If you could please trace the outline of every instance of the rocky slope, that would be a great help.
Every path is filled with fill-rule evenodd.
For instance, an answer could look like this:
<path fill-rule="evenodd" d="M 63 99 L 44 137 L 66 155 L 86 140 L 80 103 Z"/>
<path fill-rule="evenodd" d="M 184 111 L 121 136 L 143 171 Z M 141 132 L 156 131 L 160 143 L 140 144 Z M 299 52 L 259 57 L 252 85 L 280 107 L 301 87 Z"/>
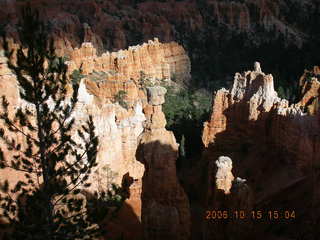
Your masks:
<path fill-rule="evenodd" d="M 310 212 L 318 213 L 317 167 L 319 160 L 319 134 L 320 117 L 318 109 L 319 95 L 319 70 L 316 66 L 312 71 L 306 71 L 300 80 L 301 92 L 300 101 L 296 104 L 290 105 L 288 101 L 280 98 L 274 88 L 273 75 L 263 73 L 260 64 L 256 62 L 253 70 L 235 74 L 233 85 L 230 90 L 222 89 L 214 94 L 211 118 L 204 125 L 202 140 L 205 147 L 200 164 L 191 170 L 195 176 L 191 181 L 185 177 L 184 187 L 190 195 L 186 195 L 177 178 L 175 162 L 178 156 L 178 145 L 173 134 L 165 129 L 166 121 L 162 109 L 166 89 L 159 87 L 147 87 L 140 84 L 142 70 L 152 82 L 167 78 L 169 82 L 174 79 L 178 82 L 187 82 L 190 78 L 190 61 L 183 48 L 175 43 L 161 43 L 156 39 L 143 45 L 112 53 L 105 53 L 98 57 L 92 44 L 86 42 L 79 48 L 73 50 L 70 46 L 68 64 L 70 73 L 82 66 L 85 77 L 80 81 L 79 100 L 74 115 L 79 124 L 85 120 L 89 114 L 93 115 L 96 129 L 100 141 L 97 166 L 91 179 L 92 185 L 90 191 L 103 191 L 112 182 L 124 185 L 128 191 L 128 198 L 120 211 L 117 219 L 106 224 L 113 229 L 116 236 L 120 234 L 137 239 L 143 236 L 147 239 L 189 239 L 192 234 L 192 239 L 224 239 L 228 236 L 256 237 L 268 233 L 272 238 L 278 230 L 272 230 L 278 223 L 271 223 L 271 230 L 266 228 L 268 222 L 258 223 L 254 221 L 223 221 L 217 222 L 204 220 L 206 210 L 225 210 L 232 211 L 257 209 L 267 211 L 273 209 L 296 211 L 301 217 L 291 224 L 283 223 L 281 237 L 292 237 L 300 231 L 304 231 L 304 223 L 310 219 L 314 222 L 314 217 Z M 10 111 L 27 104 L 20 99 L 15 77 L 6 66 L 6 59 L 0 55 L 0 85 L 12 106 Z M 13 182 L 23 178 L 11 170 L 1 170 L 1 177 Z M 115 102 L 113 97 L 120 91 L 127 91 L 126 108 Z M 285 202 L 285 196 L 292 194 L 293 201 Z M 190 196 L 191 191 L 197 196 L 196 204 Z M 138 229 L 136 235 L 132 236 L 132 232 Z M 305 206 L 300 205 L 302 200 L 306 202 Z M 11 46 L 16 47 L 12 41 Z"/>
<path fill-rule="evenodd" d="M 273 77 L 262 72 L 258 63 L 257 63 L 254 71 L 247 71 L 242 74 L 236 73 L 233 86 L 231 90 L 224 89 L 217 91 L 214 97 L 211 119 L 204 124 L 203 142 L 206 147 L 210 145 L 215 145 L 218 140 L 224 140 L 225 131 L 229 134 L 230 142 L 236 142 L 238 137 L 240 140 L 245 134 L 256 137 L 260 134 L 260 140 L 264 141 L 276 148 L 285 148 L 287 151 L 295 156 L 295 160 L 286 160 L 300 167 L 307 166 L 313 155 L 312 147 L 314 143 L 315 130 L 318 126 L 319 115 L 315 114 L 311 115 L 306 113 L 307 109 L 306 104 L 312 99 L 317 98 L 319 90 L 317 78 L 313 78 L 305 83 L 311 85 L 304 88 L 301 101 L 296 104 L 289 106 L 288 101 L 284 99 L 280 99 L 274 89 Z M 249 146 L 243 146 L 243 151 L 250 152 L 250 148 L 253 143 L 248 137 L 249 142 L 243 142 Z M 267 136 L 261 135 L 261 131 L 255 132 L 258 128 L 263 128 Z M 280 120 L 285 122 L 280 125 Z M 286 125 L 285 129 L 281 128 Z M 290 145 L 288 141 L 292 141 Z"/>

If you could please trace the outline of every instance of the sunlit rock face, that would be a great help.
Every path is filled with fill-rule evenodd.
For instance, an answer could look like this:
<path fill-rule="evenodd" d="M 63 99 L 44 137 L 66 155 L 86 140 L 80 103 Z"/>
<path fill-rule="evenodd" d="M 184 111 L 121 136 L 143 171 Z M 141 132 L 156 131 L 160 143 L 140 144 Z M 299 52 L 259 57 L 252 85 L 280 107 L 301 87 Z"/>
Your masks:
<path fill-rule="evenodd" d="M 78 102 L 73 116 L 79 126 L 85 123 L 89 115 L 93 116 L 96 134 L 99 136 L 99 146 L 97 160 L 98 164 L 91 179 L 92 185 L 92 190 L 97 189 L 102 192 L 106 187 L 112 183 L 116 183 L 120 185 L 122 181 L 122 177 L 127 173 L 135 179 L 141 178 L 144 170 L 143 165 L 135 160 L 136 140 L 143 130 L 143 122 L 145 121 L 145 117 L 142 111 L 142 105 L 141 100 L 137 99 L 132 109 L 128 110 L 125 109 L 118 104 L 106 103 L 99 105 L 95 103 L 95 97 L 87 89 L 83 79 L 79 88 L 79 102 Z M 77 138 L 77 134 L 75 133 L 74 137 Z"/>
<path fill-rule="evenodd" d="M 231 173 L 232 167 L 232 161 L 231 159 L 227 157 L 222 156 L 215 162 L 218 169 L 216 175 L 216 185 L 217 189 L 222 190 L 223 190 L 225 194 L 229 194 L 232 184 L 232 182 L 234 179 L 232 172 Z"/>
<path fill-rule="evenodd" d="M 89 191 L 102 191 L 112 183 L 121 184 L 123 176 L 127 173 L 134 179 L 140 179 L 144 172 L 144 165 L 135 159 L 138 137 L 143 131 L 146 118 L 143 109 L 147 103 L 147 91 L 141 89 L 137 82 L 140 75 L 140 71 L 144 71 L 148 77 L 155 79 L 170 78 L 170 74 L 175 74 L 183 79 L 190 78 L 190 61 L 182 47 L 175 43 L 162 44 L 156 39 L 147 44 L 131 47 L 127 50 L 111 53 L 105 53 L 98 57 L 91 43 L 84 43 L 80 49 L 73 49 L 69 63 L 69 73 L 74 65 L 75 70 L 82 64 L 85 77 L 81 80 L 78 94 L 79 98 L 73 116 L 76 121 L 76 126 L 80 127 L 87 119 L 89 115 L 93 116 L 96 134 L 99 138 L 98 165 L 94 170 L 91 179 L 92 185 Z M 3 52 L 1 52 L 0 61 L 0 84 L 10 104 L 9 108 L 11 113 L 16 107 L 29 105 L 21 100 L 14 74 L 8 69 Z M 161 109 L 165 91 L 161 91 L 158 97 L 154 97 L 153 103 L 160 101 L 154 109 L 155 113 L 152 118 L 153 124 L 157 124 L 157 120 L 166 121 Z M 114 96 L 120 91 L 126 91 L 125 100 L 127 104 L 127 109 L 114 101 Z M 93 71 L 107 73 L 95 76 L 90 75 Z M 74 138 L 81 141 L 75 131 Z M 16 49 L 17 45 L 11 42 L 12 48 Z M 9 174 L 1 174 L 6 177 Z"/>
<path fill-rule="evenodd" d="M 129 80 L 131 79 L 137 81 L 141 78 L 141 71 L 148 77 L 155 79 L 174 79 L 180 82 L 187 82 L 191 79 L 190 72 L 191 70 L 190 61 L 183 47 L 174 42 L 166 43 L 160 43 L 156 37 L 153 41 L 151 40 L 141 45 L 133 46 L 127 49 L 116 52 L 108 52 L 104 53 L 100 56 L 97 56 L 96 50 L 90 42 L 83 43 L 80 49 L 77 48 L 70 53 L 70 60 L 67 64 L 69 65 L 69 72 L 82 67 L 83 73 L 88 74 L 94 71 L 99 72 L 101 71 L 110 74 L 109 78 L 118 81 L 123 78 Z"/>
<path fill-rule="evenodd" d="M 17 105 L 19 102 L 18 103 L 19 97 L 19 90 L 17 84 L 15 80 L 15 76 L 14 75 L 7 66 L 7 60 L 4 56 L 3 50 L 2 52 L 0 49 L 0 88 L 6 90 L 1 94 L 6 94 L 6 96 L 9 102 L 13 105 Z"/>
<path fill-rule="evenodd" d="M 182 47 L 174 43 L 162 44 L 155 40 L 148 43 L 115 53 L 108 53 L 99 57 L 95 56 L 96 51 L 90 43 L 85 43 L 81 49 L 75 50 L 73 57 L 68 63 L 71 68 L 74 64 L 76 69 L 82 62 L 86 76 L 79 81 L 78 100 L 72 116 L 75 120 L 75 127 L 72 133 L 72 139 L 77 142 L 82 142 L 76 130 L 82 126 L 91 114 L 95 128 L 95 132 L 99 139 L 97 159 L 98 165 L 93 169 L 89 179 L 91 186 L 85 190 L 90 193 L 106 191 L 112 184 L 125 185 L 128 195 L 117 221 L 109 223 L 109 227 L 117 225 L 116 232 L 128 236 L 133 236 L 132 232 L 140 229 L 141 234 L 137 233 L 133 239 L 140 239 L 142 233 L 141 222 L 145 222 L 144 234 L 152 239 L 163 239 L 161 234 L 168 234 L 169 239 L 187 239 L 190 234 L 190 212 L 187 198 L 177 179 L 175 162 L 178 155 L 178 145 L 173 134 L 165 129 L 166 121 L 162 108 L 165 98 L 166 89 L 162 87 L 146 87 L 142 89 L 137 80 L 140 71 L 145 70 L 148 77 L 155 79 L 169 77 L 172 72 L 182 78 L 190 75 L 190 62 Z M 20 106 L 33 109 L 34 107 L 20 98 L 15 75 L 8 69 L 5 58 L 1 52 L 0 63 L 0 84 L 10 104 L 9 110 L 12 114 Z M 25 180 L 23 174 L 10 169 L 2 169 L 0 180 L 8 179 L 12 186 L 19 180 Z M 120 90 L 127 93 L 125 98 L 126 106 L 114 101 L 114 97 Z M 148 146 L 145 150 L 145 155 L 140 155 L 139 162 L 136 158 L 137 146 Z M 89 75 L 94 71 L 107 73 L 113 71 L 112 75 Z M 9 160 L 11 155 L 1 142 L 5 155 Z M 126 222 L 128 212 L 135 220 Z M 24 142 L 23 136 L 17 135 L 15 140 Z M 73 90 L 69 89 L 66 103 Z M 152 226 L 157 229 L 156 234 L 152 233 Z M 116 224 L 122 219 L 127 223 Z M 118 57 L 117 68 L 114 60 Z M 160 207 L 155 212 L 154 206 Z M 118 56 L 127 56 L 122 59 Z M 167 67 L 164 71 L 161 67 Z M 49 100 L 49 106 L 53 103 Z M 149 147 L 149 142 L 153 147 Z M 167 222 L 170 217 L 171 222 Z M 157 142 L 161 144 L 152 144 Z M 22 145 L 22 149 L 26 146 Z"/>
<path fill-rule="evenodd" d="M 261 70 L 260 64 L 256 62 L 255 65 L 255 70 L 242 73 L 236 73 L 234 77 L 234 81 L 232 89 L 228 91 L 225 89 L 218 90 L 214 97 L 211 119 L 210 121 L 204 124 L 203 139 L 204 146 L 208 146 L 212 142 L 214 142 L 215 135 L 226 130 L 227 126 L 227 111 L 233 111 L 234 118 L 228 120 L 237 123 L 240 121 L 256 121 L 261 112 L 269 112 L 274 105 L 279 104 L 285 107 L 289 104 L 286 100 L 281 100 L 274 89 L 273 77 L 269 73 L 269 75 L 264 74 Z"/>
<path fill-rule="evenodd" d="M 190 214 L 189 203 L 186 195 L 178 180 L 176 173 L 176 162 L 178 155 L 178 145 L 172 132 L 165 129 L 166 121 L 161 109 L 164 102 L 165 89 L 161 87 L 152 87 L 147 88 L 148 102 L 144 109 L 145 115 L 147 119 L 146 124 L 146 128 L 139 138 L 139 143 L 137 151 L 137 160 L 144 164 L 145 168 L 142 184 L 142 222 L 144 231 L 143 234 L 145 239 L 173 239 L 189 239 L 191 223 Z"/>
<path fill-rule="evenodd" d="M 317 114 L 319 110 L 320 96 L 320 67 L 316 66 L 310 71 L 306 70 L 305 70 L 304 74 L 301 76 L 299 84 L 301 88 L 301 98 L 298 104 L 302 106 L 306 107 L 309 114 L 313 115 Z"/>
<path fill-rule="evenodd" d="M 204 125 L 203 142 L 207 147 L 212 141 L 213 143 L 216 134 L 224 131 L 227 129 L 227 115 L 231 114 L 235 114 L 234 118 L 228 118 L 233 123 L 240 124 L 245 122 L 243 121 L 256 121 L 262 113 L 269 112 L 276 106 L 279 112 L 285 111 L 290 111 L 295 113 L 298 115 L 303 115 L 300 109 L 295 106 L 289 108 L 287 100 L 279 98 L 277 93 L 274 89 L 274 84 L 272 75 L 263 73 L 259 63 L 255 63 L 255 70 L 251 71 L 247 71 L 241 74 L 237 73 L 235 74 L 233 86 L 231 90 L 222 89 L 217 91 L 214 97 L 211 120 Z"/>

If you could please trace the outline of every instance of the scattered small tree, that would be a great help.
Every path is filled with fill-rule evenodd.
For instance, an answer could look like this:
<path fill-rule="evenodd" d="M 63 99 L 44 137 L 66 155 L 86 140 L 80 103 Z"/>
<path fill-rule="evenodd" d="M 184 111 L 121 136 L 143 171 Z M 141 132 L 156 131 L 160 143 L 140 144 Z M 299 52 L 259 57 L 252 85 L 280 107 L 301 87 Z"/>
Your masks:
<path fill-rule="evenodd" d="M 114 97 L 114 102 L 118 102 L 123 108 L 128 109 L 128 105 L 126 101 L 125 100 L 127 96 L 127 92 L 122 90 L 120 90 Z"/>
<path fill-rule="evenodd" d="M 138 81 L 139 87 L 140 85 L 140 89 L 141 89 L 145 91 L 146 91 L 146 87 L 150 87 L 155 85 L 154 84 L 147 75 L 148 74 L 146 74 L 142 71 L 140 71 L 140 77 Z"/>
<path fill-rule="evenodd" d="M 81 68 L 79 69 L 75 69 L 72 73 L 70 77 L 71 77 L 72 81 L 76 82 L 74 83 L 76 84 L 80 83 L 81 79 L 86 76 L 82 74 L 82 70 Z"/>
<path fill-rule="evenodd" d="M 20 173 L 25 173 L 25 181 L 20 181 L 12 188 L 6 180 L 1 184 L 0 207 L 2 211 L 1 215 L 12 227 L 12 231 L 7 235 L 7 239 L 45 239 L 49 240 L 76 239 L 92 239 L 98 235 L 98 230 L 86 217 L 86 211 L 83 197 L 79 195 L 82 188 L 89 187 L 88 179 L 92 169 L 96 164 L 96 159 L 98 140 L 96 136 L 92 118 L 90 115 L 86 124 L 76 131 L 82 143 L 75 142 L 72 133 L 75 127 L 75 120 L 72 116 L 77 100 L 78 89 L 79 85 L 77 81 L 67 82 L 67 67 L 64 63 L 63 59 L 56 56 L 52 41 L 48 40 L 45 24 L 40 21 L 38 11 L 34 11 L 28 6 L 22 10 L 22 20 L 18 29 L 21 45 L 16 54 L 16 63 L 12 58 L 14 52 L 9 50 L 8 43 L 5 37 L 3 37 L 5 54 L 8 59 L 8 67 L 15 73 L 20 89 L 21 99 L 28 103 L 29 108 L 19 107 L 12 118 L 9 112 L 9 104 L 5 96 L 1 97 L 3 110 L 0 115 L 0 119 L 4 122 L 5 128 L 0 128 L 0 135 L 10 154 L 4 154 L 3 147 L 0 151 L 0 167 L 13 169 Z M 73 93 L 70 99 L 66 98 L 68 84 L 72 85 Z M 24 139 L 21 143 L 16 140 L 19 134 Z"/>
<path fill-rule="evenodd" d="M 186 155 L 185 146 L 185 137 L 183 134 L 182 136 L 179 148 L 180 157 L 183 159 L 185 159 Z"/>
<path fill-rule="evenodd" d="M 286 99 L 286 95 L 284 90 L 282 86 L 279 86 L 278 91 L 277 92 L 279 97 L 283 99 Z"/>

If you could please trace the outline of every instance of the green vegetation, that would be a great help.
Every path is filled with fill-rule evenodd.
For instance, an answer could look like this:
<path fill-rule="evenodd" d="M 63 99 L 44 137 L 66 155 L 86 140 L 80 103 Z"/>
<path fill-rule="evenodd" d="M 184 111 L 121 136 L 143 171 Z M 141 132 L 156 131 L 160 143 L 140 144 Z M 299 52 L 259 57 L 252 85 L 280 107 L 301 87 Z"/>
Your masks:
<path fill-rule="evenodd" d="M 126 197 L 126 194 L 123 189 L 114 183 L 117 176 L 118 178 L 118 173 L 113 171 L 108 164 L 107 164 L 100 169 L 102 170 L 101 179 L 102 177 L 104 182 L 105 180 L 107 183 L 103 190 L 99 192 L 95 192 L 94 198 L 89 199 L 88 204 L 89 206 L 90 216 L 93 221 L 98 223 L 105 219 L 106 216 L 109 216 L 109 218 L 115 217 L 117 213 L 121 207 Z M 97 179 L 98 182 L 101 181 Z"/>
<path fill-rule="evenodd" d="M 140 87 L 141 90 L 142 88 L 145 92 L 147 87 L 151 87 L 155 85 L 147 75 L 142 71 L 140 71 L 140 78 L 138 79 L 138 83 Z"/>
<path fill-rule="evenodd" d="M 5 24 L 2 24 L 1 22 L 0 27 L 0 36 L 2 36 L 4 34 L 5 30 Z"/>
<path fill-rule="evenodd" d="M 201 137 L 203 126 L 204 121 L 208 120 L 211 106 L 211 94 L 210 94 L 204 90 L 177 90 L 172 87 L 167 87 L 168 91 L 166 95 L 165 103 L 163 106 L 163 110 L 166 116 L 167 122 L 167 129 L 172 130 L 180 144 L 184 146 L 184 157 L 188 158 L 200 152 L 202 146 Z"/>
<path fill-rule="evenodd" d="M 287 99 L 287 97 L 284 90 L 282 86 L 279 86 L 277 91 L 278 95 L 278 97 L 282 98 L 283 99 Z"/>
<path fill-rule="evenodd" d="M 122 90 L 121 90 L 115 95 L 114 96 L 114 102 L 118 102 L 120 106 L 121 106 L 126 109 L 128 109 L 128 104 L 125 99 L 126 99 L 127 95 L 127 92 Z"/>
<path fill-rule="evenodd" d="M 108 163 L 107 165 L 103 166 L 102 169 L 104 173 L 104 177 L 107 182 L 106 190 L 107 189 L 112 189 L 113 185 L 115 181 L 115 178 L 118 177 L 118 173 L 111 170 L 110 166 L 109 165 Z"/>
<path fill-rule="evenodd" d="M 80 83 L 81 79 L 85 77 L 89 78 L 88 79 L 97 83 L 101 83 L 105 82 L 108 76 L 108 73 L 104 72 L 98 72 L 94 70 L 91 74 L 87 75 L 82 74 L 82 70 L 81 68 L 79 69 L 75 69 L 70 76 L 70 77 L 72 80 L 72 82 L 79 83 Z"/>
<path fill-rule="evenodd" d="M 106 78 L 107 80 L 108 75 L 107 73 L 102 71 L 100 72 L 93 70 L 93 72 L 87 76 L 89 79 L 97 83 L 101 83 L 105 82 Z"/>
<path fill-rule="evenodd" d="M 182 135 L 179 148 L 179 153 L 181 158 L 185 158 L 186 157 L 185 146 L 185 139 L 184 135 Z"/>
<path fill-rule="evenodd" d="M 82 74 L 82 70 L 81 69 L 77 69 L 73 71 L 70 77 L 72 79 L 72 83 L 77 84 L 79 84 L 82 78 L 86 76 Z"/>
<path fill-rule="evenodd" d="M 200 152 L 202 145 L 201 135 L 204 121 L 208 120 L 211 107 L 212 95 L 204 89 L 187 89 L 171 86 L 165 79 L 157 80 L 153 82 L 145 73 L 141 71 L 138 83 L 141 89 L 145 91 L 147 87 L 151 87 L 157 85 L 167 88 L 167 92 L 165 96 L 165 102 L 163 105 L 163 111 L 165 114 L 167 122 L 166 129 L 173 131 L 177 140 L 180 144 L 180 157 L 177 164 L 182 166 L 182 162 Z M 119 100 L 123 98 L 118 92 L 117 97 Z M 176 81 L 176 77 L 174 74 L 173 76 Z"/>
<path fill-rule="evenodd" d="M 319 82 L 320 78 L 320 74 L 316 74 L 310 71 L 306 73 L 306 80 L 309 82 L 311 82 L 312 78 L 314 78 L 318 79 Z"/>
<path fill-rule="evenodd" d="M 111 186 L 106 192 L 102 192 L 98 194 L 96 193 L 94 197 L 88 200 L 88 211 L 90 212 L 89 216 L 91 221 L 98 223 L 99 223 L 104 220 L 106 216 L 109 216 L 109 218 L 115 217 L 117 213 L 123 204 L 125 197 L 122 188 L 114 184 L 111 184 Z"/>
<path fill-rule="evenodd" d="M 202 147 L 202 142 L 201 137 L 204 121 L 208 120 L 211 107 L 211 103 L 212 97 L 210 93 L 204 89 L 185 89 L 177 86 L 171 85 L 164 79 L 152 81 L 142 70 L 138 82 L 140 89 L 146 91 L 147 86 L 148 87 L 159 85 L 166 88 L 167 92 L 165 96 L 165 102 L 163 105 L 163 111 L 166 117 L 167 122 L 166 129 L 173 131 L 177 140 L 180 144 L 180 157 L 178 160 L 177 165 L 181 167 L 183 162 L 194 155 L 199 153 Z M 117 99 L 123 98 L 118 93 Z M 173 76 L 176 81 L 175 73 Z"/>

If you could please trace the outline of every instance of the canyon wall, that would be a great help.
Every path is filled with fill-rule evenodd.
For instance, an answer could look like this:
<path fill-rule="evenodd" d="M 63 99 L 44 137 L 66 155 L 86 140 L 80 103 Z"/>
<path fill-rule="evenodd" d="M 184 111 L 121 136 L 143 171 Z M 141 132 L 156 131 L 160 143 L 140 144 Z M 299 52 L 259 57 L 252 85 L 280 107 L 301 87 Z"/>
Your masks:
<path fill-rule="evenodd" d="M 89 74 L 94 71 L 99 72 L 105 72 L 109 73 L 108 79 L 113 81 L 130 80 L 137 81 L 142 77 L 141 72 L 150 78 L 157 79 L 171 79 L 180 82 L 189 82 L 191 78 L 190 72 L 191 70 L 190 60 L 182 46 L 174 42 L 162 44 L 156 37 L 153 41 L 151 40 L 144 44 L 130 47 L 128 49 L 110 53 L 107 52 L 98 57 L 96 54 L 96 50 L 91 43 L 83 43 L 80 49 L 76 48 L 70 54 L 70 61 L 66 61 L 69 67 L 68 69 L 70 73 L 74 70 L 82 67 L 83 74 Z"/>
<path fill-rule="evenodd" d="M 279 98 L 277 93 L 274 89 L 273 75 L 263 73 L 259 63 L 255 62 L 254 70 L 235 74 L 233 86 L 230 90 L 222 89 L 214 94 L 211 117 L 209 121 L 205 122 L 202 138 L 205 147 L 202 159 L 208 175 L 207 188 L 202 192 L 208 196 L 215 196 L 206 200 L 205 205 L 212 206 L 214 210 L 222 204 L 222 209 L 230 209 L 233 203 L 229 201 L 232 195 L 225 191 L 218 196 L 212 189 L 230 189 L 230 182 L 234 177 L 225 177 L 221 183 L 223 187 L 212 187 L 215 183 L 215 167 L 211 167 L 220 156 L 227 156 L 232 158 L 233 174 L 245 178 L 253 194 L 251 206 L 264 211 L 268 209 L 292 209 L 301 216 L 300 220 L 284 227 L 290 229 L 293 235 L 304 231 L 304 222 L 311 218 L 314 213 L 319 213 L 320 209 L 316 203 L 319 199 L 319 192 L 316 187 L 316 182 L 318 178 L 317 170 L 320 163 L 320 153 L 319 149 L 320 139 L 319 132 L 320 124 L 319 105 L 314 103 L 318 101 L 319 93 L 319 84 L 318 75 L 314 74 L 306 78 L 308 70 L 301 79 L 302 92 L 301 99 L 298 103 L 289 105 L 287 100 Z M 216 236 L 216 239 L 222 239 L 228 227 L 222 223 L 224 230 L 211 232 L 208 237 Z M 265 227 L 256 222 L 257 229 Z M 283 201 L 284 198 L 288 199 L 292 195 L 289 201 Z M 318 72 L 316 66 L 312 72 Z M 263 234 L 259 230 L 256 236 Z M 301 205 L 301 201 L 305 201 L 305 205 Z M 242 227 L 235 231 L 243 231 Z M 235 209 L 241 210 L 238 205 Z M 211 226 L 208 222 L 204 224 Z"/>
<path fill-rule="evenodd" d="M 98 57 L 95 50 L 90 43 L 84 43 L 80 49 L 76 49 L 71 52 L 71 59 L 67 63 L 71 68 L 68 73 L 72 73 L 72 65 L 76 70 L 82 63 L 84 76 L 79 83 L 78 101 L 72 116 L 77 121 L 72 137 L 75 142 L 82 142 L 76 130 L 92 115 L 96 134 L 99 139 L 97 161 L 98 165 L 93 169 L 89 179 L 91 186 L 87 189 L 90 193 L 106 191 L 114 183 L 127 187 L 128 195 L 118 219 L 110 223 L 115 232 L 114 235 L 121 234 L 139 239 L 141 235 L 137 232 L 134 237 L 131 232 L 141 229 L 141 220 L 145 226 L 144 230 L 145 236 L 153 235 L 157 239 L 162 239 L 163 234 L 170 228 L 171 239 L 188 239 L 189 233 L 190 216 L 187 198 L 177 179 L 175 165 L 178 145 L 175 140 L 173 133 L 166 131 L 165 126 L 166 121 L 161 106 L 164 100 L 165 88 L 154 93 L 148 88 L 139 84 L 140 71 L 144 71 L 148 78 L 153 79 L 172 78 L 172 75 L 186 79 L 190 77 L 190 61 L 182 47 L 175 43 L 162 44 L 156 39 L 145 44 L 114 53 L 106 53 Z M 8 113 L 14 113 L 17 108 L 22 107 L 34 108 L 19 97 L 19 91 L 15 75 L 8 69 L 5 58 L 1 51 L 0 64 L 0 85 L 10 104 Z M 168 145 L 172 150 L 157 145 L 155 153 L 158 163 L 149 165 L 149 158 L 136 160 L 136 153 L 141 137 L 147 141 L 161 142 Z M 1 181 L 7 179 L 12 187 L 19 180 L 26 180 L 23 174 L 12 169 L 0 169 Z M 165 223 L 169 218 L 173 217 L 167 229 L 157 224 L 159 212 L 155 212 L 154 204 L 161 206 L 162 212 L 161 222 Z M 127 102 L 125 106 L 116 101 L 114 97 L 120 90 L 127 93 L 123 100 Z M 10 161 L 11 154 L 1 142 L 5 157 Z M 23 136 L 10 134 L 12 138 L 24 142 Z M 127 221 L 128 212 L 132 217 L 133 221 Z M 116 224 L 120 219 L 124 219 L 125 224 Z M 150 140 L 147 136 L 146 131 L 150 133 Z M 150 149 L 148 154 L 155 154 Z M 163 171 L 158 171 L 159 166 Z M 154 233 L 153 226 L 157 229 Z"/>
<path fill-rule="evenodd" d="M 242 135 L 246 134 L 256 136 L 257 132 L 255 132 L 258 128 L 263 128 L 263 134 L 259 131 L 260 139 L 275 144 L 275 147 L 284 148 L 290 153 L 296 156 L 294 163 L 301 167 L 309 164 L 315 153 L 311 150 L 314 143 L 314 130 L 319 128 L 319 114 L 307 114 L 307 108 L 319 95 L 319 81 L 314 77 L 308 80 L 302 81 L 303 85 L 303 91 L 299 102 L 290 106 L 287 100 L 279 98 L 277 93 L 274 89 L 273 76 L 264 74 L 261 70 L 260 64 L 256 63 L 254 71 L 250 71 L 235 74 L 233 86 L 231 90 L 221 89 L 214 95 L 211 118 L 208 122 L 204 123 L 204 129 L 202 138 L 205 146 L 208 147 L 215 144 L 220 137 L 223 138 L 226 132 L 230 133 L 230 141 L 234 141 Z"/>
<path fill-rule="evenodd" d="M 87 119 L 88 115 L 92 115 L 94 120 L 97 134 L 100 140 L 98 159 L 99 166 L 97 168 L 96 177 L 97 179 L 93 181 L 94 185 L 100 184 L 105 185 L 108 180 L 121 185 L 122 177 L 128 172 L 130 176 L 136 179 L 141 178 L 144 170 L 143 165 L 135 160 L 135 152 L 137 145 L 137 139 L 143 130 L 143 124 L 146 119 L 142 110 L 147 101 L 146 94 L 138 82 L 142 70 L 149 78 L 156 79 L 170 78 L 174 75 L 181 79 L 186 79 L 190 78 L 190 61 L 183 48 L 174 42 L 165 44 L 159 43 L 157 39 L 146 44 L 131 47 L 127 50 L 122 50 L 118 52 L 102 54 L 101 57 L 96 56 L 96 50 L 91 43 L 84 43 L 80 49 L 76 49 L 71 52 L 71 60 L 65 63 L 69 66 L 69 75 L 74 69 L 78 69 L 82 65 L 84 78 L 80 81 L 79 94 L 79 100 L 76 106 L 73 117 L 78 121 L 79 127 Z M 6 96 L 10 104 L 10 112 L 25 103 L 20 99 L 18 87 L 14 76 L 6 65 L 6 58 L 2 55 L 0 59 L 0 79 Z M 127 109 L 114 102 L 114 96 L 120 91 L 125 91 L 126 95 L 124 100 L 127 102 Z M 93 72 L 98 72 L 104 74 L 95 76 L 89 75 Z M 97 189 L 98 185 L 93 187 Z"/>
<path fill-rule="evenodd" d="M 290 35 L 291 39 L 297 44 L 301 43 L 303 36 L 297 29 L 288 25 L 281 15 L 280 8 L 288 8 L 285 2 L 280 0 L 265 0 L 253 1 L 249 0 L 241 2 L 209 0 L 201 5 L 194 1 L 173 1 L 167 2 L 147 1 L 138 4 L 132 1 L 82 1 L 78 0 L 62 4 L 57 0 L 49 3 L 41 0 L 33 0 L 32 5 L 40 9 L 42 18 L 50 21 L 51 35 L 55 40 L 55 45 L 62 55 L 68 55 L 72 48 L 79 47 L 81 42 L 92 42 L 99 54 L 107 49 L 113 51 L 126 48 L 139 42 L 158 37 L 161 41 L 166 42 L 177 40 L 177 36 L 185 34 L 180 30 L 182 26 L 192 32 L 205 27 L 207 16 L 203 14 L 204 9 L 218 22 L 241 31 L 251 31 L 256 24 L 260 25 L 269 30 L 275 29 L 276 31 L 285 35 Z M 18 1 L 1 1 L 0 6 L 0 23 L 5 22 L 5 28 L 9 35 L 17 39 L 17 32 L 15 28 L 20 12 L 20 8 L 26 3 Z"/>

